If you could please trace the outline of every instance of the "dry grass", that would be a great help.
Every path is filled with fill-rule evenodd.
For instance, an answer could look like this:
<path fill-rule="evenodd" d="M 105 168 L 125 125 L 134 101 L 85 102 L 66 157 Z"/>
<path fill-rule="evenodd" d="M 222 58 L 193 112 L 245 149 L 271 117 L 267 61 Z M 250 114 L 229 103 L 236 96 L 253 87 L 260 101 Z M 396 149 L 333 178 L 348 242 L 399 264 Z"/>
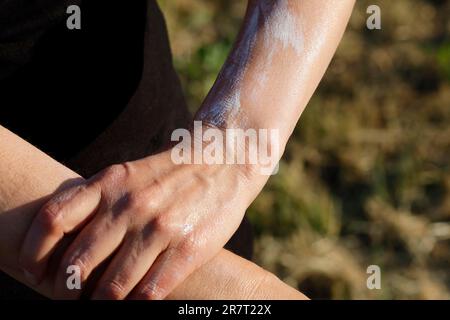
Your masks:
<path fill-rule="evenodd" d="M 256 261 L 289 283 L 315 298 L 403 298 L 450 298 L 450 19 L 450 2 L 443 0 L 358 0 L 349 28 L 323 81 L 301 119 L 289 144 L 278 175 L 273 177 L 249 211 L 257 233 Z M 231 46 L 245 8 L 245 1 L 160 0 L 168 21 L 176 66 L 181 76 L 190 106 L 195 111 L 211 86 Z M 383 28 L 380 32 L 365 29 L 366 9 L 369 4 L 378 4 L 382 8 Z M 370 291 L 366 286 L 366 267 L 372 264 L 380 265 L 382 273 L 382 289 Z"/>

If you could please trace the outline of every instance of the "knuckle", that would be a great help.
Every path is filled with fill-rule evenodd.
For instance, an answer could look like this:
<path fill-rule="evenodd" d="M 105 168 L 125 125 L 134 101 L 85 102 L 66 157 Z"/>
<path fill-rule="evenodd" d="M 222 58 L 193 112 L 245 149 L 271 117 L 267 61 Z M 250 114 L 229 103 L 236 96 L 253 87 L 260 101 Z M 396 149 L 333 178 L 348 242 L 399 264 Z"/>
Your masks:
<path fill-rule="evenodd" d="M 139 292 L 137 296 L 139 300 L 159 300 L 163 298 L 163 290 L 159 283 L 158 282 L 154 280 L 150 280 L 149 283 L 144 286 Z"/>
<path fill-rule="evenodd" d="M 88 279 L 90 270 L 89 264 L 88 260 L 84 254 L 84 256 L 78 257 L 71 257 L 66 260 L 63 264 L 63 268 L 62 273 L 66 274 L 70 267 L 75 267 L 79 270 L 80 274 L 81 281 L 84 282 Z"/>
<path fill-rule="evenodd" d="M 140 209 L 144 212 L 150 212 L 154 213 L 159 211 L 161 208 L 162 199 L 161 194 L 163 194 L 156 189 L 152 186 L 143 189 L 137 192 L 133 192 L 130 196 L 130 204 L 135 208 Z"/>
<path fill-rule="evenodd" d="M 142 203 L 145 210 L 149 212 L 156 213 L 160 210 L 161 210 L 161 199 L 157 193 L 151 191 L 147 191 L 145 200 Z"/>
<path fill-rule="evenodd" d="M 106 173 L 110 175 L 115 176 L 120 175 L 126 172 L 127 166 L 126 164 L 115 164 L 110 166 L 106 169 Z"/>
<path fill-rule="evenodd" d="M 104 283 L 100 286 L 100 292 L 102 297 L 107 300 L 120 300 L 125 298 L 127 294 L 125 289 L 123 285 L 117 281 L 116 280 L 112 280 Z"/>
<path fill-rule="evenodd" d="M 119 164 L 115 164 L 108 167 L 102 171 L 98 177 L 98 178 L 106 180 L 108 182 L 113 183 L 117 183 L 117 182 L 125 179 L 129 173 L 130 169 L 130 166 L 126 163 L 123 163 Z"/>
<path fill-rule="evenodd" d="M 162 196 L 162 190 L 158 183 L 152 182 L 151 185 L 144 188 L 138 191 L 132 192 L 128 197 L 128 203 L 130 208 L 136 209 L 140 209 L 142 213 L 150 212 L 155 213 L 161 210 L 161 204 L 164 200 Z"/>
<path fill-rule="evenodd" d="M 61 208 L 59 204 L 55 202 L 50 202 L 46 204 L 41 210 L 38 215 L 38 223 L 47 231 L 54 233 L 62 232 L 61 217 L 62 216 L 61 212 Z"/>

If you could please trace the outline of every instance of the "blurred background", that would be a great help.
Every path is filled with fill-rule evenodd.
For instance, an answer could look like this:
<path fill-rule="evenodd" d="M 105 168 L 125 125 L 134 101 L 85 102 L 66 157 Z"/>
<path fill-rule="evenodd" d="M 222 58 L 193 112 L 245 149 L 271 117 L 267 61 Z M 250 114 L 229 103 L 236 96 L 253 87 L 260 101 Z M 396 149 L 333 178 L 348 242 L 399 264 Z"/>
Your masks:
<path fill-rule="evenodd" d="M 322 82 L 299 122 L 281 163 L 279 173 L 272 178 L 248 212 L 256 233 L 256 251 L 254 261 L 312 298 L 351 299 L 446 299 L 450 298 L 450 11 L 450 0 L 358 0 L 347 31 L 334 59 Z M 167 20 L 176 67 L 182 80 L 188 103 L 193 112 L 198 108 L 212 85 L 236 37 L 247 1 L 211 0 L 159 0 Z M 366 25 L 366 8 L 372 4 L 380 5 L 382 15 L 382 30 L 367 30 Z M 378 265 L 381 269 L 381 290 L 369 290 L 366 285 L 368 265 Z"/>

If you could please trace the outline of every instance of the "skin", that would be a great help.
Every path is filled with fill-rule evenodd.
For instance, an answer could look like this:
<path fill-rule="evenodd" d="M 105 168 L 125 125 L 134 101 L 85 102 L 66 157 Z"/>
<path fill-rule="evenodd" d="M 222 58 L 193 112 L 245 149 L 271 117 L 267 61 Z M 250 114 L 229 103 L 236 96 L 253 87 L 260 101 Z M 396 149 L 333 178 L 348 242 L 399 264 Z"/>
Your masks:
<path fill-rule="evenodd" d="M 27 229 L 41 206 L 51 198 L 52 193 L 84 181 L 74 171 L 85 176 L 89 176 L 112 163 L 118 163 L 147 156 L 155 153 L 167 142 L 173 129 L 187 126 L 191 118 L 186 107 L 178 77 L 173 69 L 168 37 L 162 14 L 154 1 L 149 1 L 145 43 L 145 60 L 142 79 L 134 96 L 119 117 L 98 137 L 86 148 L 75 157 L 65 162 L 66 168 L 0 126 L 0 269 L 8 273 L 21 282 L 30 285 L 18 264 L 18 254 Z M 223 249 L 217 257 L 195 272 L 167 298 L 174 299 L 257 299 L 261 298 L 276 299 L 303 299 L 304 296 L 287 286 L 274 276 L 246 260 Z M 225 247 L 231 251 L 247 257 L 251 255 L 251 236 L 249 232 L 248 224 L 242 224 L 237 232 Z M 41 285 L 33 288 L 47 297 L 54 298 L 54 273 L 60 261 L 60 256 L 56 254 Z M 64 249 L 76 233 L 66 235 L 61 247 Z M 21 288 L 16 287 L 12 288 L 17 293 L 16 297 L 20 297 Z M 96 279 L 92 279 L 89 284 L 94 288 Z M 105 269 L 103 265 L 98 270 L 100 274 Z M 241 274 L 247 281 L 242 281 Z M 158 64 L 152 63 L 156 59 Z"/>
<path fill-rule="evenodd" d="M 93 298 L 114 298 L 163 299 L 190 275 L 217 255 L 239 226 L 245 211 L 266 183 L 268 177 L 258 174 L 258 165 L 174 165 L 170 157 L 170 149 L 156 155 L 109 167 L 93 177 L 61 192 L 44 205 L 31 224 L 21 249 L 20 264 L 33 283 L 41 283 L 48 266 L 48 260 L 66 234 L 80 230 L 77 236 L 65 251 L 56 272 L 55 297 L 75 298 L 78 293 L 67 290 L 65 283 L 67 266 L 75 265 L 81 269 L 83 282 L 87 280 L 95 268 L 111 258 L 94 291 Z M 243 27 L 232 52 L 215 84 L 196 117 L 207 125 L 223 129 L 229 128 L 280 129 L 280 141 L 268 148 L 284 148 L 301 114 L 323 75 L 339 43 L 354 4 L 353 0 L 269 0 L 263 1 L 250 1 Z"/>
<path fill-rule="evenodd" d="M 36 217 L 38 209 L 59 190 L 82 183 L 84 179 L 74 172 L 51 158 L 0 125 L 0 269 L 23 283 L 28 283 L 19 265 L 19 251 L 28 228 L 32 221 Z M 191 275 L 169 295 L 167 299 L 307 299 L 304 295 L 286 285 L 276 277 L 252 263 L 226 250 L 222 249 L 214 258 Z M 48 298 L 57 298 L 53 289 L 55 285 L 54 273 L 48 273 L 39 285 L 30 287 Z M 50 269 L 58 268 L 59 260 L 58 256 L 49 265 Z"/>

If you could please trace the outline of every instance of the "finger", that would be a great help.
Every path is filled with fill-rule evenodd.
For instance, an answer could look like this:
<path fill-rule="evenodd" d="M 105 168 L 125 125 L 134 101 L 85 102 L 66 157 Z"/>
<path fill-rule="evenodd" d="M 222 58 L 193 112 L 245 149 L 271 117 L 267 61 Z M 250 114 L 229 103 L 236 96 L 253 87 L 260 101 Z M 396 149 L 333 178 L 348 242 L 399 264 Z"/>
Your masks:
<path fill-rule="evenodd" d="M 159 254 L 167 248 L 168 242 L 152 230 L 147 236 L 145 232 L 134 237 L 130 237 L 124 244 L 114 258 L 101 278 L 92 296 L 92 299 L 101 300 L 121 300 L 126 298 L 133 289 L 146 274 Z"/>
<path fill-rule="evenodd" d="M 96 210 L 100 202 L 101 196 L 101 191 L 97 184 L 91 183 L 71 188 L 61 193 L 45 204 L 35 217 L 27 233 L 21 249 L 20 258 L 19 262 L 27 277 L 34 285 L 38 284 L 43 278 L 49 257 L 53 252 L 57 245 L 64 235 L 73 231 L 84 224 L 88 219 Z"/>
<path fill-rule="evenodd" d="M 157 259 L 144 278 L 135 288 L 130 295 L 130 299 L 143 300 L 162 300 L 187 278 L 195 269 L 195 261 L 193 255 L 189 254 L 193 251 L 175 247 L 166 249 Z"/>
<path fill-rule="evenodd" d="M 99 213 L 80 233 L 68 249 L 64 255 L 56 276 L 54 291 L 55 297 L 62 299 L 75 299 L 79 297 L 84 285 L 95 268 L 112 255 L 121 244 L 124 238 L 126 231 L 126 226 L 116 221 L 112 222 L 105 218 L 107 215 Z M 78 278 L 73 278 L 76 272 Z"/>

